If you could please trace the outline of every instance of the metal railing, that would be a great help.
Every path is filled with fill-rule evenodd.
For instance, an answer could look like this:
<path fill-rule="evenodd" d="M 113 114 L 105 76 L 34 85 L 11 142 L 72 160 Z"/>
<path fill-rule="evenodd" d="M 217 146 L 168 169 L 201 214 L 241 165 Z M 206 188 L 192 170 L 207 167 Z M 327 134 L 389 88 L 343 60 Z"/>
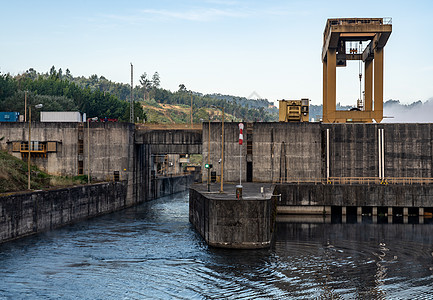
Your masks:
<path fill-rule="evenodd" d="M 46 145 L 44 144 L 34 144 L 32 143 L 30 147 L 30 152 L 46 153 L 47 152 Z M 28 152 L 29 150 L 28 144 L 27 143 L 25 144 L 21 144 L 20 147 L 20 152 Z"/>
<path fill-rule="evenodd" d="M 433 178 L 411 177 L 388 177 L 384 178 L 374 177 L 331 177 L 327 178 L 289 178 L 282 180 L 276 181 L 279 183 L 291 183 L 302 184 L 306 183 L 319 184 L 342 185 L 389 185 L 387 184 L 396 185 L 415 185 L 433 184 Z"/>
<path fill-rule="evenodd" d="M 324 32 L 324 39 L 326 40 L 327 37 L 329 33 L 330 29 L 331 26 L 340 25 L 346 25 L 367 24 L 371 24 L 388 25 L 392 25 L 392 18 L 390 17 L 385 17 L 381 18 L 346 18 L 328 19 Z"/>
<path fill-rule="evenodd" d="M 145 124 L 136 124 L 135 126 L 137 130 L 192 130 L 190 129 L 197 130 L 202 130 L 202 124 L 193 124 L 191 127 L 191 124 L 159 124 L 147 123 Z"/>
<path fill-rule="evenodd" d="M 392 25 L 392 17 L 384 17 L 383 20 L 383 24 L 388 25 Z"/>

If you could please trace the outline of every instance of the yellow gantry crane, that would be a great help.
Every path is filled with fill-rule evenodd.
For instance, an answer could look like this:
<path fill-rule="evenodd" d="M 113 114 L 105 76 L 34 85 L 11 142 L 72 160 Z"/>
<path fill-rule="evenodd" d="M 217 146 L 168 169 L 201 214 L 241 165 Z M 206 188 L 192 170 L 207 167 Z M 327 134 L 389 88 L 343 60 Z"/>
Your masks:
<path fill-rule="evenodd" d="M 322 52 L 323 72 L 323 123 L 338 123 L 355 122 L 370 123 L 374 120 L 379 123 L 383 118 L 383 66 L 384 48 L 392 31 L 391 18 L 342 18 L 338 19 L 328 19 L 325 27 Z M 365 100 L 357 99 L 363 106 L 353 111 L 336 111 L 336 67 L 346 67 L 346 60 L 358 60 L 364 62 L 365 66 L 364 86 L 365 92 Z M 355 48 L 348 46 L 353 44 L 360 45 L 367 45 L 362 52 Z"/>

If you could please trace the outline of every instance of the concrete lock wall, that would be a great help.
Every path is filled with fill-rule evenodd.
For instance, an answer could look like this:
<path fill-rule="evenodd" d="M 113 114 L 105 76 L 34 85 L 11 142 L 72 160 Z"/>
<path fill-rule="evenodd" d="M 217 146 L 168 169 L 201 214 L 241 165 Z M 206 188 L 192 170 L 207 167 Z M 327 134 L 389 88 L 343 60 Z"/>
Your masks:
<path fill-rule="evenodd" d="M 31 193 L 24 193 L 0 197 L 0 243 L 32 234 L 49 230 L 79 221 L 88 218 L 112 212 L 149 200 L 186 190 L 192 181 L 192 176 L 178 176 L 179 177 L 156 178 L 153 183 L 156 187 L 153 192 L 145 198 L 135 198 L 131 201 L 128 197 L 128 185 L 127 181 L 104 183 L 46 191 L 39 191 Z"/>
<path fill-rule="evenodd" d="M 432 157 L 433 124 L 387 124 L 384 128 L 385 142 L 385 176 L 390 177 L 420 177 L 433 178 Z"/>
<path fill-rule="evenodd" d="M 32 157 L 32 163 L 36 163 L 43 170 L 49 173 L 59 175 L 78 175 L 78 161 L 77 142 L 78 138 L 77 123 L 40 123 L 32 122 L 32 141 L 53 141 L 57 142 L 57 152 L 48 154 L 47 158 L 41 157 L 34 159 Z M 5 137 L 0 143 L 2 149 L 7 151 L 18 158 L 21 158 L 21 152 L 12 152 L 13 142 L 28 142 L 28 136 L 29 132 L 28 123 L 2 123 L 0 126 L 0 135 Z"/>
<path fill-rule="evenodd" d="M 161 197 L 177 193 L 183 191 L 187 190 L 189 186 L 193 183 L 194 179 L 192 175 L 185 176 L 179 176 L 161 177 L 152 179 L 151 191 L 149 194 L 151 199 L 155 199 Z"/>
<path fill-rule="evenodd" d="M 320 127 L 305 123 L 265 123 L 258 126 L 255 124 L 252 132 L 253 146 L 253 181 L 259 181 L 260 178 L 270 178 L 272 182 L 294 178 L 321 178 L 321 168 L 319 167 L 322 163 L 320 139 L 316 138 L 321 136 Z"/>
<path fill-rule="evenodd" d="M 432 124 L 326 124 L 321 126 L 324 133 L 328 128 L 330 132 L 330 177 L 378 177 L 380 165 L 379 160 L 379 130 L 383 129 L 384 142 L 383 143 L 383 149 L 384 177 L 409 177 L 432 178 L 432 145 L 431 141 L 433 137 L 432 130 Z"/>
<path fill-rule="evenodd" d="M 138 127 L 135 136 L 135 144 L 144 144 L 151 145 L 151 152 L 154 154 L 169 154 L 173 153 L 180 154 L 201 154 L 202 148 L 202 134 L 201 130 L 185 128 L 187 129 L 178 130 L 174 129 L 156 130 L 147 129 L 142 127 Z"/>
<path fill-rule="evenodd" d="M 242 181 L 277 182 L 288 180 L 316 179 L 327 178 L 329 165 L 329 177 L 380 177 L 406 177 L 433 178 L 432 151 L 433 124 L 332 124 L 310 123 L 264 123 L 246 123 L 244 130 L 244 143 L 241 149 L 241 171 Z M 239 181 L 239 147 L 238 143 L 239 135 L 238 123 L 224 123 L 224 181 L 235 182 Z M 202 174 L 205 181 L 207 177 L 207 170 L 203 167 L 209 157 L 217 176 L 221 176 L 221 167 L 218 162 L 221 158 L 221 123 L 211 122 L 210 143 L 208 136 L 208 124 L 203 125 L 203 159 Z M 380 143 L 380 130 L 383 130 L 383 143 Z"/>
<path fill-rule="evenodd" d="M 32 157 L 32 162 L 48 173 L 56 175 L 79 175 L 79 161 L 82 161 L 83 174 L 87 174 L 89 166 L 91 177 L 97 180 L 103 180 L 112 179 L 114 171 L 119 171 L 122 180 L 132 175 L 133 161 L 128 158 L 134 157 L 134 125 L 126 123 L 90 123 L 90 131 L 87 130 L 87 123 L 48 123 L 33 122 L 31 126 L 32 141 L 46 142 L 55 141 L 57 148 L 55 152 L 48 152 L 46 156 Z M 0 148 L 6 151 L 21 159 L 21 152 L 13 152 L 13 142 L 28 142 L 28 123 L 0 123 L 0 137 L 5 137 L 0 143 Z M 82 140 L 80 152 L 79 140 Z"/>
<path fill-rule="evenodd" d="M 113 182 L 108 183 L 77 187 L 68 188 L 52 191 L 43 191 L 0 197 L 0 242 L 1 242 L 52 229 L 87 218 L 121 209 L 126 206 L 126 191 L 127 187 L 126 182 Z"/>
<path fill-rule="evenodd" d="M 134 158 L 134 125 L 127 123 L 94 123 L 90 125 L 90 137 L 89 141 L 90 149 L 90 157 L 87 158 L 88 153 L 86 147 L 84 147 L 85 171 L 87 166 L 86 159 L 89 159 L 91 176 L 102 180 L 105 177 L 112 178 L 113 172 L 118 170 L 120 173 L 121 179 L 128 179 L 124 177 L 132 176 L 134 162 L 129 158 Z M 84 132 L 84 145 L 87 145 L 87 132 Z"/>
<path fill-rule="evenodd" d="M 281 194 L 281 200 L 278 201 L 278 206 L 309 206 L 313 207 L 336 206 L 377 207 L 412 207 L 416 208 L 423 207 L 433 207 L 433 187 L 430 185 L 344 185 L 300 184 L 278 184 L 273 194 Z"/>

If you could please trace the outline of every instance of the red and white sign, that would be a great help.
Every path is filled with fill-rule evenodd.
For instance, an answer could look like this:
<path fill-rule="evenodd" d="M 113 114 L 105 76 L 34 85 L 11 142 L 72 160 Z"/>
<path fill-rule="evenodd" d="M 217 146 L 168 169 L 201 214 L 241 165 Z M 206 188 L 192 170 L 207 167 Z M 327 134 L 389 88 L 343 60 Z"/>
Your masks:
<path fill-rule="evenodd" d="M 239 137 L 239 145 L 242 145 L 243 143 L 243 134 L 244 124 L 242 123 L 240 123 L 238 124 L 240 132 Z"/>

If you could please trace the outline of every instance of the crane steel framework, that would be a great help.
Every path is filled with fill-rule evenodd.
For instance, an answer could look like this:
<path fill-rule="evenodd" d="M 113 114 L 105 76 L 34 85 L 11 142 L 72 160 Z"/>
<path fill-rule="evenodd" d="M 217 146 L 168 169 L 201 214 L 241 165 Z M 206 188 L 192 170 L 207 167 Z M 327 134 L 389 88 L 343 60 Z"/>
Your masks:
<path fill-rule="evenodd" d="M 322 52 L 323 72 L 323 123 L 336 123 L 357 122 L 370 123 L 374 120 L 379 123 L 383 118 L 383 66 L 384 48 L 392 31 L 392 23 L 390 18 L 343 18 L 339 19 L 328 19 L 325 27 Z M 362 60 L 365 64 L 365 73 L 364 80 L 365 98 L 362 110 L 354 111 L 336 111 L 336 67 L 345 67 L 347 60 Z M 353 42 L 360 44 L 366 41 L 367 45 L 362 54 L 353 48 L 347 54 L 346 47 L 346 42 L 352 43 Z"/>

